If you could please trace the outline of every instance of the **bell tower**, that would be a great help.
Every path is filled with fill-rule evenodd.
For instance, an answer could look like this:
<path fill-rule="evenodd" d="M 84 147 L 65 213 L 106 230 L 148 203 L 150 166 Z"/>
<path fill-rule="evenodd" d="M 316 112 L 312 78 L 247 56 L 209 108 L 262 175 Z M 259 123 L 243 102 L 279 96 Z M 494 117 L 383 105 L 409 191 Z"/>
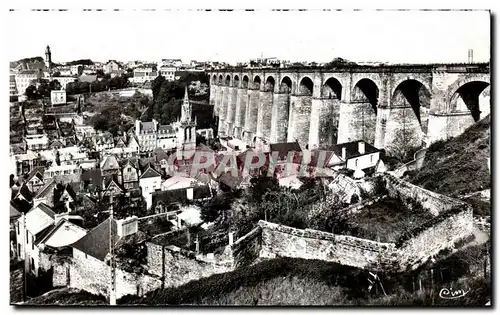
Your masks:
<path fill-rule="evenodd" d="M 192 109 L 191 105 L 189 101 L 188 90 L 186 85 L 185 93 L 181 109 L 181 116 L 180 121 L 175 122 L 177 134 L 177 159 L 180 160 L 188 159 L 194 154 L 196 146 L 196 121 L 193 121 L 191 117 L 192 113 Z"/>

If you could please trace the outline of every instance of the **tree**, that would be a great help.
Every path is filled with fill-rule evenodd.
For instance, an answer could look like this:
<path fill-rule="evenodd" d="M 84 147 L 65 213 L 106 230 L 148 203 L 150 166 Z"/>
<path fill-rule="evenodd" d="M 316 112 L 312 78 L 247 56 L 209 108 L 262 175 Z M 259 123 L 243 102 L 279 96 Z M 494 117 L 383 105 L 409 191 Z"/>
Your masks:
<path fill-rule="evenodd" d="M 153 101 L 155 101 L 156 100 L 162 86 L 165 81 L 166 83 L 166 81 L 165 77 L 161 76 L 156 77 L 152 82 L 151 87 L 153 95 Z"/>
<path fill-rule="evenodd" d="M 416 130 L 408 126 L 411 120 L 413 113 L 413 109 L 409 108 L 402 111 L 402 128 L 396 130 L 392 136 L 392 140 L 386 149 L 388 153 L 392 156 L 396 158 L 402 163 L 404 163 L 411 159 L 416 150 L 421 147 L 421 143 L 420 139 L 416 133 Z"/>
<path fill-rule="evenodd" d="M 49 88 L 51 91 L 54 90 L 61 90 L 62 87 L 58 80 L 52 80 L 49 84 Z"/>
<path fill-rule="evenodd" d="M 25 92 L 25 96 L 26 94 L 27 98 L 31 100 L 39 98 L 38 97 L 38 95 L 36 87 L 34 85 L 30 85 L 26 88 Z"/>
<path fill-rule="evenodd" d="M 97 78 L 101 78 L 105 76 L 105 74 L 103 70 L 101 69 L 100 69 L 96 70 L 96 72 Z"/>

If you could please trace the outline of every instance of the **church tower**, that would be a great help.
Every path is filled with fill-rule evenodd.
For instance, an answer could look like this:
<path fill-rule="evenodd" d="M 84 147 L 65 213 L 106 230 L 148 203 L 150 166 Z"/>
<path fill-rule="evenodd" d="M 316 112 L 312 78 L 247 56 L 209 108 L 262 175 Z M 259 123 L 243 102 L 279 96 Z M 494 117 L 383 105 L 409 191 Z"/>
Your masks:
<path fill-rule="evenodd" d="M 45 64 L 48 70 L 50 71 L 52 62 L 51 59 L 51 51 L 49 45 L 47 45 L 45 53 L 46 60 L 45 58 Z"/>
<path fill-rule="evenodd" d="M 192 120 L 191 116 L 192 114 L 192 109 L 191 105 L 189 101 L 188 90 L 186 85 L 185 93 L 181 109 L 181 116 L 180 121 L 176 121 L 177 141 L 177 158 L 180 160 L 188 159 L 194 154 L 196 146 L 196 122 Z"/>

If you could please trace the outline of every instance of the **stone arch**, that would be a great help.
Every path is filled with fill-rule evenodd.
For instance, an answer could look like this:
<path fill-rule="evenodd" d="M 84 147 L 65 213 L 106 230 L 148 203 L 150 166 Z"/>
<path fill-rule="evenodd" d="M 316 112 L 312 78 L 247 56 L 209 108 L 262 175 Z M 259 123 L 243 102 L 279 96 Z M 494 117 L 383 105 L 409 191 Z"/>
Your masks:
<path fill-rule="evenodd" d="M 313 95 L 314 85 L 313 80 L 309 77 L 307 76 L 303 76 L 299 82 L 299 84 L 298 95 L 311 96 Z"/>
<path fill-rule="evenodd" d="M 213 74 L 212 79 L 212 84 L 216 84 L 217 82 L 217 78 L 216 74 Z"/>
<path fill-rule="evenodd" d="M 260 89 L 261 81 L 261 79 L 259 75 L 255 75 L 253 79 L 253 85 L 254 89 Z"/>
<path fill-rule="evenodd" d="M 280 92 L 283 93 L 292 93 L 292 81 L 289 76 L 285 76 L 281 79 L 280 88 Z"/>
<path fill-rule="evenodd" d="M 231 86 L 231 76 L 228 74 L 225 79 L 224 85 L 227 86 Z"/>
<path fill-rule="evenodd" d="M 339 80 L 333 77 L 329 77 L 325 82 L 322 87 L 322 97 L 330 99 L 336 99 L 341 100 L 342 96 L 342 86 Z"/>
<path fill-rule="evenodd" d="M 223 77 L 221 73 L 219 76 L 218 83 L 220 85 L 222 85 L 223 81 Z"/>
<path fill-rule="evenodd" d="M 241 87 L 242 88 L 248 88 L 249 79 L 247 75 L 244 75 L 242 80 Z"/>
<path fill-rule="evenodd" d="M 459 112 L 470 111 L 471 114 L 475 122 L 479 121 L 490 113 L 490 83 L 480 80 L 475 80 L 471 79 L 459 86 L 447 100 L 447 112 Z"/>
<path fill-rule="evenodd" d="M 268 76 L 266 79 L 264 86 L 264 90 L 274 92 L 275 82 L 276 82 L 273 76 Z"/>
<path fill-rule="evenodd" d="M 351 102 L 362 103 L 370 103 L 373 109 L 375 114 L 377 113 L 377 109 L 379 94 L 379 88 L 373 80 L 367 78 L 363 78 L 358 81 L 354 86 L 351 97 Z"/>
<path fill-rule="evenodd" d="M 233 82 L 233 86 L 235 87 L 239 87 L 240 79 L 239 81 L 239 77 L 236 73 L 236 75 L 234 75 Z"/>
<path fill-rule="evenodd" d="M 420 81 L 413 79 L 408 79 L 401 82 L 395 89 L 391 97 L 391 107 L 411 107 L 424 133 L 427 132 L 428 113 L 430 108 L 431 94 L 429 89 Z"/>
<path fill-rule="evenodd" d="M 420 83 L 427 91 L 432 91 L 431 83 L 427 81 L 429 80 L 423 80 L 420 78 L 418 78 L 413 75 L 405 75 L 404 77 L 400 77 L 396 78 L 397 79 L 392 82 L 392 87 L 395 87 L 393 91 L 392 90 L 390 95 L 394 95 L 397 89 L 403 82 L 408 81 L 416 81 Z"/>

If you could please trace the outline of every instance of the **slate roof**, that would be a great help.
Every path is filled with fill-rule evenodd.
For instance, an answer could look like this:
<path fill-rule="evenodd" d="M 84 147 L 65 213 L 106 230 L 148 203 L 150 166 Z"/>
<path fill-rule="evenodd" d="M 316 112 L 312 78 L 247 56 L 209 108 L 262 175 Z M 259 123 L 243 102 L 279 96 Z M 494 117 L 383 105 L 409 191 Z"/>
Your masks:
<path fill-rule="evenodd" d="M 149 133 L 154 133 L 156 132 L 155 125 L 153 122 L 141 122 L 139 126 L 140 126 L 140 130 L 139 130 L 142 134 L 142 132 Z"/>
<path fill-rule="evenodd" d="M 33 198 L 33 195 L 29 188 L 28 188 L 26 184 L 23 184 L 18 192 L 18 195 L 20 195 L 29 202 L 31 202 Z"/>
<path fill-rule="evenodd" d="M 104 261 L 109 252 L 110 246 L 110 242 L 114 245 L 116 245 L 120 239 L 117 233 L 117 225 L 115 219 L 108 218 L 96 227 L 90 231 L 83 237 L 79 240 L 71 245 L 71 247 L 75 248 L 99 260 Z M 111 236 L 110 233 L 110 227 L 111 229 Z"/>
<path fill-rule="evenodd" d="M 77 227 L 83 231 L 85 231 L 85 229 L 79 226 L 64 218 L 60 220 L 59 221 L 59 222 L 50 226 L 42 232 L 40 234 L 35 242 L 35 245 L 37 245 L 44 242 L 47 242 L 50 238 L 53 235 L 63 226 L 66 224 L 69 224 L 74 226 Z"/>
<path fill-rule="evenodd" d="M 329 150 L 333 151 L 338 157 L 342 157 L 342 148 L 345 147 L 346 149 L 346 160 L 368 154 L 379 152 L 380 150 L 376 148 L 368 143 L 365 142 L 365 153 L 361 154 L 358 150 L 358 144 L 359 142 L 363 142 L 365 141 L 360 140 L 362 141 L 356 141 L 345 143 L 334 145 L 329 148 Z"/>
<path fill-rule="evenodd" d="M 15 219 L 21 216 L 21 212 L 16 208 L 15 203 L 14 205 L 12 201 L 10 203 L 10 220 Z"/>
<path fill-rule="evenodd" d="M 158 130 L 158 134 L 174 134 L 175 132 L 175 131 L 171 125 L 159 125 Z"/>
<path fill-rule="evenodd" d="M 289 152 L 302 152 L 302 150 L 298 142 L 290 142 L 288 143 L 278 143 L 270 144 L 270 149 L 271 153 L 274 152 L 278 152 L 278 157 L 281 159 L 286 159 L 288 155 Z"/>
<path fill-rule="evenodd" d="M 123 193 L 125 190 L 125 189 L 119 182 L 116 175 L 113 175 L 108 178 L 105 184 L 106 190 L 105 188 L 104 194 L 109 190 L 112 185 L 116 185 Z"/>
<path fill-rule="evenodd" d="M 169 156 L 163 149 L 158 147 L 159 148 L 154 149 L 153 153 L 155 157 L 156 162 L 160 163 L 159 162 L 164 159 L 168 161 Z"/>
<path fill-rule="evenodd" d="M 51 180 L 38 190 L 38 191 L 34 198 L 37 199 L 46 197 L 48 194 L 53 193 L 53 189 L 55 188 L 57 184 L 55 180 L 53 179 L 51 179 Z"/>
<path fill-rule="evenodd" d="M 139 178 L 140 179 L 150 178 L 157 177 L 161 177 L 161 174 L 152 167 L 149 165 L 148 167 L 142 174 Z"/>
<path fill-rule="evenodd" d="M 33 169 L 28 175 L 26 182 L 28 182 L 36 176 L 41 180 L 43 180 L 43 176 L 45 171 L 45 167 L 41 166 Z"/>
<path fill-rule="evenodd" d="M 100 166 L 101 170 L 102 171 L 119 169 L 120 167 L 117 158 L 113 155 L 109 155 L 102 161 Z"/>
<path fill-rule="evenodd" d="M 129 164 L 133 167 L 137 169 L 139 169 L 139 159 L 134 157 L 130 158 L 126 158 L 119 161 L 120 168 L 124 169 L 122 168 L 126 167 Z"/>
<path fill-rule="evenodd" d="M 34 235 L 36 235 L 44 230 L 53 224 L 55 216 L 55 214 L 52 209 L 43 203 L 40 203 L 35 207 L 30 210 L 26 215 L 26 226 L 27 230 L 31 232 Z"/>

